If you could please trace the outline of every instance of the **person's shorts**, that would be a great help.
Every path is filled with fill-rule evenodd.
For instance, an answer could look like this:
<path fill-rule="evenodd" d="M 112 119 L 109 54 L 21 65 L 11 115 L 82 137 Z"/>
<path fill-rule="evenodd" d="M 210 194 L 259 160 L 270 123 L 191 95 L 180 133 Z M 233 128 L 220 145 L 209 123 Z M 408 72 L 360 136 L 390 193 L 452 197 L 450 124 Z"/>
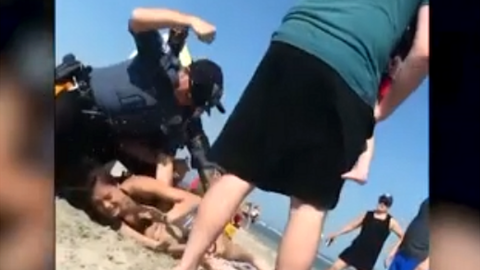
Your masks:
<path fill-rule="evenodd" d="M 389 267 L 389 270 L 413 270 L 418 266 L 420 262 L 417 259 L 409 257 L 398 252 L 392 261 Z"/>
<path fill-rule="evenodd" d="M 365 144 L 366 139 L 372 135 L 374 123 L 373 110 L 355 94 L 335 70 L 317 58 L 299 49 L 281 42 L 272 42 L 256 71 L 211 149 L 209 159 L 227 171 L 253 184 L 261 189 L 295 197 L 309 203 L 325 209 L 332 209 L 336 206 L 343 182 L 341 175 L 353 167 Z"/>

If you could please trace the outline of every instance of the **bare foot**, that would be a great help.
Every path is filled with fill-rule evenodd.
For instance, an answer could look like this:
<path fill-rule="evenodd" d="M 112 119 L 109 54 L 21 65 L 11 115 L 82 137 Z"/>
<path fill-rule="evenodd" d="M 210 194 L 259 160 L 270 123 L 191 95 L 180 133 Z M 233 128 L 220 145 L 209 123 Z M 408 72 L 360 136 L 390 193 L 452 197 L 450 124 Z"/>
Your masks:
<path fill-rule="evenodd" d="M 362 185 L 366 184 L 367 180 L 368 172 L 362 172 L 358 170 L 352 170 L 342 175 L 342 179 L 349 180 L 351 180 L 361 185 Z"/>

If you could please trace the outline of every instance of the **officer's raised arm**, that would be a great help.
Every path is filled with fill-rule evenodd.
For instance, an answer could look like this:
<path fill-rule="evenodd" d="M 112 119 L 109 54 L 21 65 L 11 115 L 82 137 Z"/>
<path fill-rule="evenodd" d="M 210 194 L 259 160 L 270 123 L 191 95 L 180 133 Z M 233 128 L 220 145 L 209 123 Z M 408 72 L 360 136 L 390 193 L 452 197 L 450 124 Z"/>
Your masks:
<path fill-rule="evenodd" d="M 164 9 L 142 8 L 136 8 L 132 13 L 129 23 L 129 31 L 133 36 L 137 48 L 137 52 L 140 57 L 144 56 L 155 61 L 164 53 L 162 47 L 164 42 L 158 31 L 159 30 L 172 27 L 189 27 L 191 24 L 192 16 L 172 10 Z"/>
<path fill-rule="evenodd" d="M 137 8 L 133 10 L 129 24 L 131 31 L 137 33 L 155 30 L 155 31 L 168 28 L 179 27 L 190 27 L 192 23 L 196 18 L 194 16 L 179 12 L 174 10 L 158 8 Z"/>
<path fill-rule="evenodd" d="M 161 29 L 180 27 L 187 27 L 191 28 L 202 42 L 211 43 L 215 36 L 216 30 L 214 26 L 203 20 L 195 16 L 168 9 L 154 8 L 136 8 L 132 13 L 129 23 L 130 32 L 136 36 L 135 34 L 154 31 L 156 32 Z"/>

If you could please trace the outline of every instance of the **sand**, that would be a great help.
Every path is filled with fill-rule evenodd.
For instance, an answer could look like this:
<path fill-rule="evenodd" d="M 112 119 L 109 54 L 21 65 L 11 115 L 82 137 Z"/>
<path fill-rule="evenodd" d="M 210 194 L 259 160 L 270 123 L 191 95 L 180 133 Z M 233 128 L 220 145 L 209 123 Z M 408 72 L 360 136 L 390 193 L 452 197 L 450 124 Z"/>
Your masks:
<path fill-rule="evenodd" d="M 56 199 L 56 268 L 64 270 L 76 270 L 80 269 L 93 270 L 168 270 L 172 269 L 176 262 L 172 259 L 165 255 L 154 252 L 142 247 L 133 241 L 125 238 L 108 228 L 99 225 L 91 221 L 83 212 L 72 207 L 64 200 Z M 255 237 L 244 231 L 239 231 L 236 235 L 234 241 L 248 250 L 253 253 L 260 256 L 273 267 L 275 256 L 275 252 L 259 242 Z M 224 269 L 228 269 L 232 267 L 225 267 Z"/>

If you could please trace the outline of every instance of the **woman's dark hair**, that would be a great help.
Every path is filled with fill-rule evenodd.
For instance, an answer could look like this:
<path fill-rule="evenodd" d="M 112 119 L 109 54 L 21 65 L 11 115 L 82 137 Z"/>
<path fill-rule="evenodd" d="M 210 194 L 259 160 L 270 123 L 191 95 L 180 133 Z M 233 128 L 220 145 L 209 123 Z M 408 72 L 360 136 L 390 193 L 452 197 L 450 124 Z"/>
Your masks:
<path fill-rule="evenodd" d="M 120 183 L 124 180 L 125 176 L 117 177 L 111 175 L 110 171 L 111 163 L 106 164 L 95 168 L 89 173 L 87 181 L 87 197 L 89 202 L 85 210 L 86 214 L 90 217 L 91 220 L 100 224 L 104 226 L 108 226 L 115 230 L 119 228 L 119 222 L 113 219 L 105 217 L 98 212 L 93 205 L 92 200 L 93 191 L 96 184 L 101 183 L 99 184 L 114 185 Z"/>
<path fill-rule="evenodd" d="M 98 183 L 110 185 L 115 185 L 120 183 L 124 181 L 124 179 L 129 176 L 124 175 L 120 176 L 121 177 L 111 175 L 110 170 L 110 164 L 108 164 L 95 168 L 89 173 L 87 181 L 87 189 L 91 195 L 96 184 Z"/>

